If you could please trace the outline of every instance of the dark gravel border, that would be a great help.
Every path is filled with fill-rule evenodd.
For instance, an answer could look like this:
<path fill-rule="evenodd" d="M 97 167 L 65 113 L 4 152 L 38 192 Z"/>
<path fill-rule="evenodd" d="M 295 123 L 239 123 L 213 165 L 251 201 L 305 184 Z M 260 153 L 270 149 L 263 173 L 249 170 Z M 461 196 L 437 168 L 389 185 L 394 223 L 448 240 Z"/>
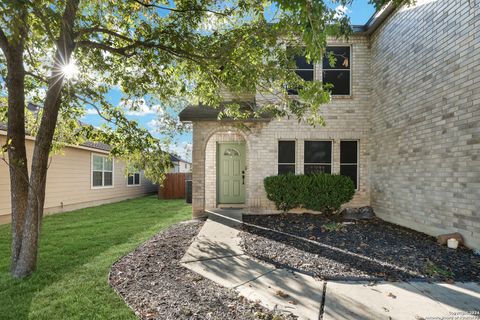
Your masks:
<path fill-rule="evenodd" d="M 240 296 L 233 290 L 222 287 L 181 266 L 179 261 L 204 223 L 196 221 L 174 225 L 140 246 L 136 250 L 117 261 L 112 267 L 109 278 L 110 284 L 140 319 L 227 319 L 231 320 L 250 319 L 280 320 L 285 318 L 268 311 L 254 302 L 249 301 Z"/>
<path fill-rule="evenodd" d="M 322 279 L 333 280 L 384 280 L 397 281 L 401 280 L 432 281 L 469 281 L 480 282 L 480 256 L 475 256 L 472 251 L 464 247 L 454 250 L 437 244 L 435 238 L 419 232 L 377 219 L 346 224 L 342 224 L 338 217 L 309 214 L 287 214 L 285 215 L 244 215 L 243 219 L 245 224 L 241 233 L 242 245 L 246 253 L 256 258 L 284 267 L 316 276 Z M 337 226 L 339 230 L 326 230 L 332 226 Z M 255 227 L 259 226 L 271 229 L 270 231 Z"/>

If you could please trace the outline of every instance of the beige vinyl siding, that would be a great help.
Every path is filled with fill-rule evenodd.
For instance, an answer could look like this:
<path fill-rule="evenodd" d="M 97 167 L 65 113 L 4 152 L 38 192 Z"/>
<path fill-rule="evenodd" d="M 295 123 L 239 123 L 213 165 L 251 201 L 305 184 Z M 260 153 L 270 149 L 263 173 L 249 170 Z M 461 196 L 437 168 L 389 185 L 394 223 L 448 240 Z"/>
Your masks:
<path fill-rule="evenodd" d="M 91 169 L 91 162 L 92 154 L 106 155 L 106 152 L 70 147 L 66 147 L 60 153 L 53 156 L 50 165 L 47 176 L 47 181 L 45 207 L 45 214 L 66 211 L 131 198 L 157 192 L 157 186 L 150 183 L 141 172 L 140 185 L 127 186 L 127 178 L 125 174 L 125 163 L 114 159 L 113 187 L 96 189 L 91 187 L 92 174 Z M 0 223 L 10 222 L 11 209 L 9 175 L 8 165 L 3 160 L 0 166 Z M 34 141 L 27 139 L 27 154 L 30 162 L 33 149 Z M 5 143 L 6 137 L 0 133 L 0 145 Z"/>

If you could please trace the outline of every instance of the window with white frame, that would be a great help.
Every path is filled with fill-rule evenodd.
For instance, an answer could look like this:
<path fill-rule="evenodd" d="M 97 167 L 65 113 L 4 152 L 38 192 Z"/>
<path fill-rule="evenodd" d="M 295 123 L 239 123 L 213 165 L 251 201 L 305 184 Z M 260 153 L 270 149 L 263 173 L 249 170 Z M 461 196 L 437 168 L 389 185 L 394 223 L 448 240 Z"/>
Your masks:
<path fill-rule="evenodd" d="M 295 151 L 296 147 L 296 141 L 278 141 L 278 175 L 285 174 L 295 174 L 295 161 L 296 155 Z"/>
<path fill-rule="evenodd" d="M 351 178 L 355 185 L 355 188 L 358 189 L 358 141 L 340 141 L 340 174 Z"/>
<path fill-rule="evenodd" d="M 92 154 L 92 187 L 109 187 L 113 186 L 113 160 L 107 156 Z"/>
<path fill-rule="evenodd" d="M 322 79 L 324 84 L 331 84 L 332 86 L 331 91 L 332 95 L 351 95 L 351 56 L 350 52 L 351 50 L 350 46 L 328 46 L 326 49 L 326 54 L 323 60 L 323 66 Z M 334 63 L 332 65 L 331 63 L 333 59 Z"/>
<path fill-rule="evenodd" d="M 304 174 L 323 173 L 331 173 L 332 169 L 332 141 L 304 141 Z"/>
<path fill-rule="evenodd" d="M 127 185 L 130 186 L 140 185 L 140 173 L 138 172 L 131 172 L 133 173 L 128 173 L 127 180 Z"/>

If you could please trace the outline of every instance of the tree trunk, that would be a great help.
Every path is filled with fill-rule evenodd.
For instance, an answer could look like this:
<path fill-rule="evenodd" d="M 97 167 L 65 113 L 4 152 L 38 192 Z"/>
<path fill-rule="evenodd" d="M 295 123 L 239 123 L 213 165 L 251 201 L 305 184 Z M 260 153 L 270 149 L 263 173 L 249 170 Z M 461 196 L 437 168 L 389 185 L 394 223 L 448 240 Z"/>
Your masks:
<path fill-rule="evenodd" d="M 9 144 L 8 153 L 10 176 L 12 221 L 12 242 L 11 271 L 14 276 L 18 276 L 15 267 L 17 265 L 22 245 L 22 237 L 24 229 L 28 195 L 28 178 L 27 160 L 25 144 L 25 88 L 24 84 L 25 74 L 23 63 L 23 49 L 20 43 L 15 47 L 11 45 L 6 53 L 8 63 L 7 64 L 8 112 L 8 119 L 7 140 Z"/>
<path fill-rule="evenodd" d="M 14 230 L 15 234 L 14 238 L 19 237 L 20 244 L 18 254 L 14 261 L 12 257 L 12 275 L 16 277 L 26 277 L 36 270 L 41 222 L 43 211 L 46 187 L 46 179 L 49 156 L 61 102 L 61 93 L 64 83 L 64 75 L 62 71 L 63 66 L 69 63 L 73 51 L 75 47 L 74 38 L 74 23 L 80 0 L 69 0 L 66 5 L 62 18 L 62 26 L 57 45 L 53 67 L 44 104 L 43 113 L 40 126 L 36 137 L 28 186 L 27 196 L 15 200 L 17 207 L 22 205 L 25 210 L 21 220 L 23 224 L 23 230 Z M 15 172 L 11 180 L 19 178 Z M 17 127 L 16 135 L 20 135 Z M 12 190 L 12 203 L 14 196 Z M 9 119 L 9 131 L 10 129 L 10 117 Z M 24 142 L 24 133 L 22 138 Z"/>

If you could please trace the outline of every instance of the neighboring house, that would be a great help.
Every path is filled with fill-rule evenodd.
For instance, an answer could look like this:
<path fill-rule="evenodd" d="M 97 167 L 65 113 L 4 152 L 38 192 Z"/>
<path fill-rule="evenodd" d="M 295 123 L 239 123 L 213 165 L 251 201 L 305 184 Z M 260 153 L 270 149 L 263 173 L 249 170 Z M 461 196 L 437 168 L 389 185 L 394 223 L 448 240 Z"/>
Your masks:
<path fill-rule="evenodd" d="M 155 193 L 158 187 L 146 180 L 142 172 L 133 172 L 126 177 L 125 170 L 125 162 L 109 158 L 109 146 L 104 144 L 87 142 L 79 146 L 68 146 L 63 149 L 60 154 L 53 155 L 47 174 L 45 209 L 45 214 L 68 211 L 101 204 L 108 203 Z M 8 166 L 3 160 L 0 164 L 0 224 L 10 222 L 11 215 L 10 183 Z M 34 144 L 34 138 L 26 135 L 26 144 L 28 160 L 31 160 Z M 6 141 L 6 126 L 0 124 L 0 145 L 4 145 Z"/>
<path fill-rule="evenodd" d="M 335 67 L 307 64 L 300 56 L 298 74 L 308 80 L 325 80 L 335 85 L 331 102 L 321 109 L 328 125 L 314 128 L 297 120 L 261 118 L 243 121 L 245 130 L 228 119 L 217 120 L 218 111 L 204 106 L 190 106 L 181 112 L 179 119 L 193 123 L 193 216 L 202 216 L 205 209 L 226 206 L 243 206 L 248 213 L 267 213 L 276 211 L 272 202 L 267 200 L 262 181 L 267 176 L 290 172 L 300 174 L 315 171 L 338 173 L 350 176 L 355 181 L 357 191 L 349 206 L 371 205 L 380 218 L 433 235 L 455 231 L 461 232 L 470 247 L 480 248 L 480 6 L 479 0 L 418 0 L 414 6 L 395 8 L 390 4 L 375 14 L 365 26 L 354 27 L 354 33 L 348 40 L 330 39 L 327 48 L 341 58 Z M 258 95 L 248 99 L 261 105 L 263 97 Z"/>
<path fill-rule="evenodd" d="M 170 159 L 173 165 L 173 167 L 170 172 L 171 173 L 187 173 L 191 172 L 191 163 L 185 160 L 184 160 L 173 154 L 170 154 Z"/>

